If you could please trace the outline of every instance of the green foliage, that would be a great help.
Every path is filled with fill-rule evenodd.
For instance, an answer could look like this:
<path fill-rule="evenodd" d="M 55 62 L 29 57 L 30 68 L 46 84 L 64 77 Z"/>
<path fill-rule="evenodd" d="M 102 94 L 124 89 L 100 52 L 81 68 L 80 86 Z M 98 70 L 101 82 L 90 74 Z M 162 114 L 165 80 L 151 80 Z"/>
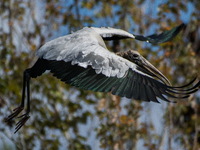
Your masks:
<path fill-rule="evenodd" d="M 39 141 L 39 149 L 57 149 L 61 147 L 68 149 L 91 149 L 92 143 L 88 143 L 89 136 L 82 135 L 80 125 L 85 125 L 96 117 L 98 118 L 99 122 L 95 129 L 91 127 L 90 131 L 96 134 L 96 140 L 100 142 L 99 145 L 102 149 L 137 149 L 137 145 L 142 138 L 143 146 L 147 149 L 160 149 L 163 145 L 163 139 L 166 129 L 165 127 L 162 134 L 156 134 L 154 125 L 151 121 L 141 122 L 139 120 L 141 114 L 144 110 L 143 106 L 139 101 L 129 100 L 125 105 L 122 99 L 109 93 L 96 93 L 80 90 L 65 84 L 55 78 L 49 73 L 45 73 L 40 77 L 31 80 L 31 118 L 21 130 L 15 135 L 13 134 L 14 130 L 14 126 L 18 119 L 7 123 L 4 122 L 4 118 L 8 116 L 16 106 L 20 104 L 21 98 L 23 72 L 26 68 L 31 67 L 37 58 L 35 56 L 37 50 L 48 40 L 71 32 L 86 26 L 108 26 L 120 28 L 130 31 L 137 34 L 151 34 L 150 28 L 155 27 L 161 31 L 169 29 L 178 25 L 182 22 L 180 18 L 181 12 L 188 13 L 188 3 L 192 4 L 194 8 L 188 25 L 181 34 L 176 37 L 173 41 L 162 44 L 157 47 L 132 40 L 125 40 L 121 42 L 121 50 L 136 49 L 162 72 L 167 76 L 174 86 L 189 82 L 195 76 L 199 77 L 200 67 L 200 57 L 199 18 L 200 3 L 196 0 L 182 1 L 177 2 L 172 0 L 162 3 L 156 8 L 154 6 L 154 0 L 143 0 L 139 1 L 129 0 L 109 0 L 105 1 L 93 0 L 77 0 L 68 2 L 60 0 L 43 0 L 39 1 L 13 0 L 1 0 L 0 5 L 0 102 L 1 131 L 11 139 L 15 145 L 17 149 L 33 149 L 33 147 L 38 147 L 37 142 Z M 200 103 L 197 95 L 193 95 L 186 101 L 181 101 L 167 108 L 163 121 L 165 125 L 170 127 L 168 141 L 174 140 L 180 147 L 197 150 L 200 146 L 200 133 L 199 129 L 200 119 Z M 153 16 L 154 8 L 158 10 L 157 17 Z M 109 42 L 107 47 L 111 49 L 113 43 Z M 61 138 L 68 142 L 62 143 L 61 144 Z M 172 149 L 172 145 L 170 143 L 167 148 Z M 93 112 L 88 108 L 93 107 Z"/>

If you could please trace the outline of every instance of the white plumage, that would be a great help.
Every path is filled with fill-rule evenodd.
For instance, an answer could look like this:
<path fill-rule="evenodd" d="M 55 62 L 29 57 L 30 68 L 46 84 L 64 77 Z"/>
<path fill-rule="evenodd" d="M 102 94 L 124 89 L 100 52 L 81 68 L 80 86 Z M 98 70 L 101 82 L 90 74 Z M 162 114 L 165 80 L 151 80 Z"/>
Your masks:
<path fill-rule="evenodd" d="M 84 28 L 83 29 L 66 36 L 61 37 L 46 43 L 38 50 L 37 55 L 39 58 L 43 58 L 49 60 L 53 60 L 69 62 L 73 65 L 77 64 L 82 67 L 86 68 L 90 65 L 95 70 L 97 74 L 101 73 L 108 77 L 112 77 L 116 76 L 119 78 L 123 77 L 129 68 L 136 70 L 136 65 L 125 59 L 109 51 L 106 47 L 101 35 L 104 37 L 111 37 L 111 35 L 118 33 L 122 36 L 128 36 L 134 38 L 133 35 L 125 31 L 119 29 L 107 28 L 96 28 Z"/>

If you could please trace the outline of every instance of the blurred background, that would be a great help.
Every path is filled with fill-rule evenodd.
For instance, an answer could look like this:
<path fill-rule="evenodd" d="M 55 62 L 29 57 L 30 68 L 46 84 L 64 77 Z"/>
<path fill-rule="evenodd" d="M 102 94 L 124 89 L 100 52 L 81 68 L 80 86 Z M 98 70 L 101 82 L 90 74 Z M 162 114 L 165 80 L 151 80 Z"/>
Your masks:
<path fill-rule="evenodd" d="M 120 28 L 135 34 L 149 35 L 171 29 L 176 26 L 185 23 L 187 25 L 180 34 L 171 41 L 160 45 L 153 45 L 148 43 L 132 40 L 112 41 L 106 43 L 109 50 L 114 52 L 132 49 L 137 50 L 164 74 L 171 82 L 173 86 L 180 86 L 189 82 L 195 77 L 200 78 L 200 4 L 198 0 L 184 0 L 180 1 L 168 0 L 161 1 L 157 0 L 74 0 L 1 0 L 0 3 L 0 149 L 13 150 L 37 150 L 42 149 L 77 150 L 75 149 L 88 150 L 92 149 L 99 150 L 156 150 L 176 150 L 180 149 L 187 150 L 200 150 L 200 93 L 193 94 L 188 99 L 180 100 L 176 100 L 178 103 L 168 103 L 160 101 L 160 104 L 151 102 L 150 103 L 132 100 L 111 95 L 110 93 L 103 93 L 88 91 L 84 91 L 63 83 L 54 77 L 48 71 L 38 78 L 31 80 L 31 109 L 30 118 L 24 127 L 14 134 L 15 125 L 20 119 L 14 118 L 12 122 L 5 123 L 5 118 L 12 113 L 12 110 L 20 104 L 21 98 L 23 71 L 33 65 L 37 59 L 36 52 L 44 43 L 51 40 L 78 30 L 85 26 L 106 27 Z"/>

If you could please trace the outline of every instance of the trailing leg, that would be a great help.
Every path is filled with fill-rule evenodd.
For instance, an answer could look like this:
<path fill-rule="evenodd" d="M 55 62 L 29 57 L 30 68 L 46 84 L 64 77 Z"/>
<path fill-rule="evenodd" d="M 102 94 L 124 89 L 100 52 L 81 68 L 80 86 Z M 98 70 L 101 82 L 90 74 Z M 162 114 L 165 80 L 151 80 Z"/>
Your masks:
<path fill-rule="evenodd" d="M 20 106 L 19 106 L 13 110 L 14 112 L 10 115 L 9 115 L 5 121 L 7 122 L 11 120 L 15 117 L 24 109 L 24 105 L 25 93 L 27 78 L 26 73 L 27 75 L 27 70 L 25 70 L 23 76 L 23 83 L 22 96 L 22 100 Z"/>
<path fill-rule="evenodd" d="M 27 95 L 27 109 L 26 113 L 18 117 L 18 118 L 22 118 L 16 125 L 14 134 L 15 133 L 26 123 L 26 121 L 31 117 L 29 116 L 30 110 L 30 77 L 31 79 L 30 74 L 30 70 L 32 69 L 29 69 L 25 70 L 26 81 Z"/>
<path fill-rule="evenodd" d="M 33 78 L 37 78 L 35 77 L 39 76 L 47 70 L 48 70 L 48 61 L 43 59 L 41 59 L 39 58 L 32 68 L 28 69 L 25 70 L 23 76 L 23 83 L 22 96 L 22 100 L 20 106 L 16 108 L 12 111 L 14 111 L 11 115 L 10 114 L 6 120 L 6 122 L 10 121 L 11 120 L 15 117 L 24 109 L 25 95 L 25 91 L 27 91 L 27 109 L 26 113 L 18 117 L 19 118 L 21 118 L 21 120 L 16 124 L 15 133 L 23 126 L 30 117 L 29 115 L 30 111 L 30 79 Z"/>

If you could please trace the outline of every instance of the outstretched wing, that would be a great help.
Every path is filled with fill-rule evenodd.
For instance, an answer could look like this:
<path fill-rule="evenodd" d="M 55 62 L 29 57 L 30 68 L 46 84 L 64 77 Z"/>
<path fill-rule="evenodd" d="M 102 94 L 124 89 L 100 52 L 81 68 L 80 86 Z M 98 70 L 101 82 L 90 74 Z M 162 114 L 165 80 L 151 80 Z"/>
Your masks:
<path fill-rule="evenodd" d="M 172 29 L 168 31 L 166 31 L 160 34 L 154 34 L 146 37 L 139 35 L 135 35 L 135 39 L 142 41 L 144 41 L 154 44 L 159 44 L 164 43 L 171 40 L 172 39 L 180 32 L 185 25 L 186 24 L 182 24 L 179 26 L 175 27 Z"/>
<path fill-rule="evenodd" d="M 71 62 L 60 61 L 56 61 L 52 60 L 53 61 L 48 61 L 49 65 L 48 65 L 53 75 L 62 81 L 73 86 L 77 87 L 81 89 L 88 90 L 103 92 L 110 92 L 114 95 L 117 95 L 121 97 L 134 98 L 132 99 L 138 100 L 158 102 L 157 97 L 165 101 L 169 101 L 165 96 L 176 98 L 185 98 L 189 97 L 189 94 L 196 92 L 200 82 L 197 83 L 196 86 L 186 90 L 182 90 L 178 87 L 174 88 L 160 82 L 146 75 L 141 72 L 137 72 L 137 70 L 128 69 L 125 75 L 119 78 L 115 76 L 113 77 L 108 77 L 101 73 L 97 74 L 94 69 L 90 65 L 86 68 L 81 67 L 77 65 L 72 65 Z M 190 84 L 186 85 L 186 87 L 194 82 L 194 79 Z"/>
<path fill-rule="evenodd" d="M 168 31 L 166 31 L 160 34 L 155 34 L 148 36 L 136 35 L 132 34 L 120 29 L 108 28 L 100 28 L 90 27 L 93 29 L 100 35 L 101 35 L 104 40 L 116 40 L 128 38 L 135 38 L 136 40 L 145 41 L 154 44 L 160 44 L 169 41 L 175 37 L 182 29 L 185 25 L 186 24 L 182 24 Z"/>

